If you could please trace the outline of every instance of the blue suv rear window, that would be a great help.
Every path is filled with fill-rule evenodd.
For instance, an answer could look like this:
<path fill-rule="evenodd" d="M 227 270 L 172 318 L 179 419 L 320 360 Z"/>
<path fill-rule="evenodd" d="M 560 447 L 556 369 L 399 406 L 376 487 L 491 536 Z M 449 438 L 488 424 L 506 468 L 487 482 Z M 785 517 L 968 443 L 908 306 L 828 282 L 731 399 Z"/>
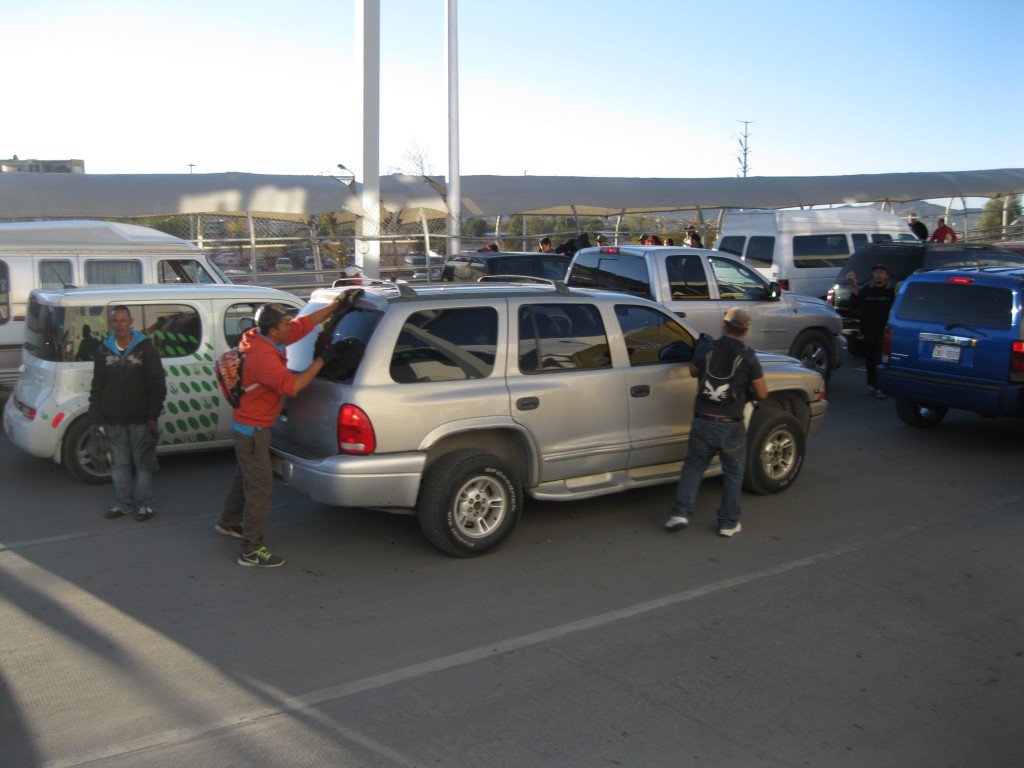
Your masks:
<path fill-rule="evenodd" d="M 995 286 L 955 283 L 915 282 L 907 285 L 897 311 L 898 319 L 943 324 L 950 330 L 957 327 L 997 329 L 1005 330 L 1012 327 L 1013 295 L 1009 289 Z"/>

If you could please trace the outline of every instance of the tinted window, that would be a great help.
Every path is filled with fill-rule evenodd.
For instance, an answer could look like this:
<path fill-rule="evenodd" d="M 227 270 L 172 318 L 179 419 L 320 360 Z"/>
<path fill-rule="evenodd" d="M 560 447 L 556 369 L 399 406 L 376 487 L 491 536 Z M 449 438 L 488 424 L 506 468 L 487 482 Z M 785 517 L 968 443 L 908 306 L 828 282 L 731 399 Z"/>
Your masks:
<path fill-rule="evenodd" d="M 182 357 L 192 355 L 199 349 L 202 333 L 200 316 L 194 307 L 181 304 L 150 304 L 130 307 L 133 317 L 133 328 L 146 334 L 153 342 L 161 357 Z"/>
<path fill-rule="evenodd" d="M 490 274 L 499 275 L 540 276 L 538 266 L 534 261 L 524 258 L 508 258 L 504 259 L 490 259 Z"/>
<path fill-rule="evenodd" d="M 649 307 L 630 305 L 617 305 L 615 310 L 618 321 L 623 333 L 631 366 L 660 364 L 659 353 L 662 348 L 674 342 L 682 342 L 693 348 L 695 340 L 680 324 L 664 313 Z"/>
<path fill-rule="evenodd" d="M 139 284 L 143 282 L 143 274 L 141 261 L 136 260 L 86 260 L 85 265 L 85 280 L 87 284 Z"/>
<path fill-rule="evenodd" d="M 905 286 L 897 314 L 898 319 L 943 324 L 950 330 L 955 330 L 959 326 L 967 326 L 971 328 L 1006 329 L 1012 327 L 1013 313 L 1013 292 L 1007 288 L 969 284 L 913 282 Z"/>
<path fill-rule="evenodd" d="M 41 303 L 31 300 L 27 311 L 25 346 L 27 352 L 40 359 L 56 362 L 91 361 L 97 348 L 108 334 L 105 316 L 107 310 L 105 305 L 63 308 Z"/>
<path fill-rule="evenodd" d="M 709 262 L 717 282 L 721 300 L 736 301 L 762 301 L 767 299 L 766 283 L 760 275 L 745 265 L 728 259 L 710 257 Z"/>
<path fill-rule="evenodd" d="M 971 266 L 1017 266 L 1024 265 L 1024 255 L 1002 250 L 990 250 L 951 251 L 943 249 L 930 252 L 926 255 L 924 266 L 928 268 Z"/>
<path fill-rule="evenodd" d="M 541 276 L 547 279 L 561 281 L 565 279 L 567 270 L 570 260 L 568 259 L 556 259 L 548 257 L 544 257 L 540 261 Z"/>
<path fill-rule="evenodd" d="M 858 283 L 864 283 L 871 279 L 872 269 L 875 264 L 884 264 L 888 269 L 892 283 L 900 282 L 921 266 L 922 252 L 919 248 L 909 251 L 901 248 L 893 252 L 876 253 L 873 249 L 859 251 L 853 255 L 848 264 L 846 271 L 853 271 L 857 277 Z M 839 277 L 841 283 L 845 273 Z"/>
<path fill-rule="evenodd" d="M 743 236 L 724 236 L 719 239 L 717 246 L 718 250 L 734 254 L 742 257 L 746 238 Z"/>
<path fill-rule="evenodd" d="M 455 259 L 445 263 L 442 273 L 441 280 L 447 282 L 475 282 L 487 274 L 483 265 L 478 261 Z"/>
<path fill-rule="evenodd" d="M 61 287 L 74 284 L 72 264 L 70 260 L 42 259 L 39 263 L 38 267 L 40 287 Z"/>
<path fill-rule="evenodd" d="M 670 287 L 672 300 L 706 300 L 710 298 L 708 281 L 701 256 L 694 254 L 681 254 L 666 256 L 666 270 Z"/>
<path fill-rule="evenodd" d="M 775 237 L 771 236 L 752 236 L 747 249 L 745 259 L 748 263 L 759 268 L 766 268 L 771 266 L 773 262 L 775 243 Z"/>
<path fill-rule="evenodd" d="M 793 236 L 793 247 L 794 263 L 797 268 L 840 267 L 851 254 L 845 233 L 795 236 Z"/>
<path fill-rule="evenodd" d="M 577 255 L 567 282 L 574 286 L 599 288 L 629 293 L 648 298 L 652 298 L 646 262 L 642 257 L 620 253 L 612 249 L 602 250 Z"/>
<path fill-rule="evenodd" d="M 404 324 L 392 354 L 390 366 L 391 378 L 400 383 L 435 382 L 483 378 L 492 374 L 497 347 L 497 313 L 492 307 L 472 307 L 421 311 L 411 314 Z"/>
<path fill-rule="evenodd" d="M 573 304 L 541 304 L 521 307 L 519 314 L 519 357 L 520 371 L 526 374 L 570 370 L 606 368 L 611 366 L 607 337 L 597 308 L 591 305 Z"/>

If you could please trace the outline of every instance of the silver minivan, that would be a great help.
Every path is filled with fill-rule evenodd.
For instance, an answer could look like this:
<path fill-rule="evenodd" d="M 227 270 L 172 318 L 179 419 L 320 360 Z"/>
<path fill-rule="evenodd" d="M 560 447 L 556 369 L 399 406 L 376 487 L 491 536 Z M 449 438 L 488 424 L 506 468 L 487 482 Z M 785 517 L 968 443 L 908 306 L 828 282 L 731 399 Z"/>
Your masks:
<path fill-rule="evenodd" d="M 168 393 L 160 423 L 158 454 L 183 452 L 232 446 L 231 411 L 219 389 L 213 362 L 225 351 L 236 345 L 243 332 L 253 326 L 253 314 L 259 305 L 273 300 L 300 309 L 304 303 L 292 294 L 265 287 L 230 285 L 137 285 L 96 288 L 54 288 L 33 290 L 28 300 L 23 370 L 3 410 L 3 426 L 12 442 L 27 453 L 63 464 L 78 479 L 95 484 L 109 479 L 109 466 L 90 452 L 89 393 L 93 370 L 93 354 L 109 332 L 107 320 L 114 305 L 127 305 L 133 314 L 134 328 L 148 334 L 160 354 L 167 379 Z"/>

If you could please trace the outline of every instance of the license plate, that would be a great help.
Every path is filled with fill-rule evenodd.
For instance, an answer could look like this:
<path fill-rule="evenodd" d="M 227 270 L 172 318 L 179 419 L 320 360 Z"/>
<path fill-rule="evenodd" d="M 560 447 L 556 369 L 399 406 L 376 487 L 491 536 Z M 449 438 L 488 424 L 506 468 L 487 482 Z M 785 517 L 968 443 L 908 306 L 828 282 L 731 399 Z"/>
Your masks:
<path fill-rule="evenodd" d="M 931 356 L 933 360 L 938 360 L 954 362 L 959 362 L 961 354 L 961 347 L 954 345 L 936 344 L 932 349 Z"/>

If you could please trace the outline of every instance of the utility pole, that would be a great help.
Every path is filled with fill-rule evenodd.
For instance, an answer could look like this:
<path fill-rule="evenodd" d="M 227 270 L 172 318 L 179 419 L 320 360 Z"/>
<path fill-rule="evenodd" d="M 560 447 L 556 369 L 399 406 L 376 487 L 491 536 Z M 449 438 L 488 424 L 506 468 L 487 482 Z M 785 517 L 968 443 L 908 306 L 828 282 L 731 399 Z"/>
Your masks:
<path fill-rule="evenodd" d="M 740 167 L 740 172 L 739 176 L 743 177 L 747 177 L 749 168 L 748 164 L 749 146 L 749 125 L 754 121 L 743 121 L 739 121 L 744 125 L 743 134 L 739 140 L 740 150 L 740 154 L 738 158 Z"/>

